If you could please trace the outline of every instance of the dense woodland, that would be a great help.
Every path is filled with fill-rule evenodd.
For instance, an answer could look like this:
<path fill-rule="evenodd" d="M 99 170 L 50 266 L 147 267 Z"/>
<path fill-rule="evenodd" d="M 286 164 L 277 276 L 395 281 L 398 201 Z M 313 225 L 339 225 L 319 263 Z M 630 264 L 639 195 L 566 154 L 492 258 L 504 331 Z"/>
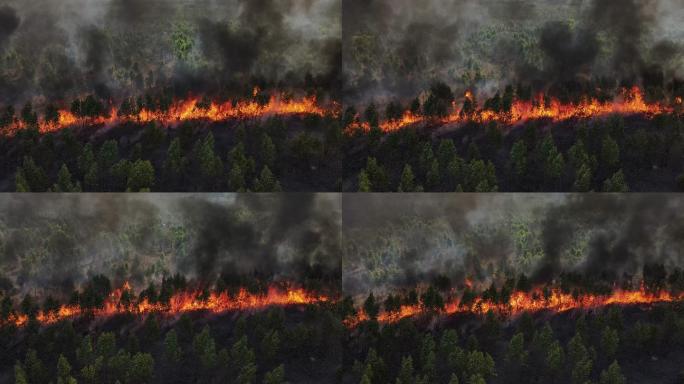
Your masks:
<path fill-rule="evenodd" d="M 684 310 L 680 302 L 641 306 L 609 306 L 591 310 L 574 310 L 562 313 L 542 312 L 511 316 L 496 312 L 471 312 L 444 317 L 445 301 L 452 293 L 448 278 L 441 277 L 421 293 L 411 289 L 397 295 L 375 296 L 370 293 L 359 308 L 370 318 L 354 327 L 345 341 L 344 358 L 344 383 L 468 383 L 570 383 L 577 384 L 598 383 L 602 384 L 647 383 L 680 383 L 684 376 L 682 369 L 684 338 Z M 683 275 L 680 270 L 667 274 L 662 266 L 650 265 L 643 270 L 646 291 L 664 289 L 680 293 L 684 287 Z M 558 288 L 572 294 L 607 294 L 611 285 L 600 279 L 565 276 Z M 493 303 L 506 303 L 512 291 L 530 291 L 530 281 L 523 275 L 499 285 L 494 284 L 478 295 Z M 398 313 L 400 305 L 418 305 L 424 309 L 422 316 L 403 319 L 390 324 L 377 322 L 378 313 Z M 476 295 L 466 288 L 461 296 L 465 306 Z M 352 319 L 356 314 L 351 310 L 344 315 Z M 581 288 L 570 288 L 571 283 L 580 284 Z"/>
<path fill-rule="evenodd" d="M 682 355 L 681 350 L 684 339 L 684 315 L 680 305 L 663 305 L 644 311 L 634 308 L 609 307 L 587 312 L 525 314 L 514 320 L 499 317 L 491 313 L 480 315 L 460 315 L 438 321 L 407 319 L 388 325 L 380 325 L 374 319 L 362 323 L 345 342 L 345 383 L 465 383 L 469 384 L 492 383 L 571 383 L 575 384 L 598 383 L 604 384 L 643 383 L 680 383 L 684 375 L 681 369 Z"/>
<path fill-rule="evenodd" d="M 71 109 L 82 121 L 74 127 L 41 135 L 36 128 L 38 121 L 58 121 L 58 109 L 48 106 L 40 119 L 30 102 L 17 112 L 10 106 L 3 107 L 0 116 L 0 129 L 19 120 L 27 126 L 15 135 L 0 138 L 1 158 L 0 190 L 21 192 L 130 191 L 251 191 L 256 192 L 295 191 L 339 191 L 340 145 L 342 131 L 336 118 L 329 116 L 305 115 L 213 123 L 190 121 L 168 126 L 153 122 L 145 124 L 130 122 L 111 127 L 94 126 L 87 122 L 109 113 L 101 100 L 91 96 L 74 102 Z M 162 113 L 169 108 L 170 99 L 160 96 L 123 101 L 117 113 L 125 117 L 142 108 Z"/>
<path fill-rule="evenodd" d="M 437 277 L 427 289 L 405 291 L 380 297 L 370 293 L 358 307 L 350 296 L 333 302 L 234 313 L 212 314 L 199 311 L 182 314 L 153 313 L 143 316 L 123 312 L 108 318 L 94 315 L 114 288 L 106 276 L 96 276 L 71 293 L 69 303 L 83 310 L 83 316 L 49 325 L 39 323 L 37 313 L 55 311 L 61 301 L 49 296 L 41 299 L 26 293 L 21 299 L 4 294 L 0 304 L 0 346 L 2 350 L 0 382 L 31 383 L 155 383 L 159 382 L 302 383 L 491 383 L 548 382 L 585 384 L 644 383 L 680 383 L 683 377 L 684 311 L 679 302 L 640 306 L 611 306 L 558 313 L 547 311 L 511 316 L 497 312 L 473 312 L 446 316 L 440 315 L 454 288 L 447 277 Z M 166 306 L 170 297 L 192 284 L 177 274 L 124 299 L 133 303 L 143 300 Z M 662 265 L 647 265 L 642 275 L 646 291 L 666 290 L 675 294 L 684 291 L 684 273 L 678 269 L 668 274 Z M 463 297 L 479 295 L 494 303 L 505 303 L 513 291 L 531 291 L 532 283 L 523 275 L 482 291 L 464 291 Z M 579 294 L 606 294 L 612 285 L 606 280 L 567 274 L 556 289 Z M 222 276 L 211 291 L 227 291 L 246 286 L 254 293 L 264 292 L 264 285 L 254 278 Z M 424 310 L 422 315 L 391 323 L 377 322 L 379 313 L 396 312 L 401 304 L 419 304 Z M 9 319 L 19 314 L 28 316 L 28 322 L 18 328 Z M 369 318 L 359 323 L 350 322 L 362 310 Z"/>
<path fill-rule="evenodd" d="M 345 127 L 360 121 L 368 123 L 371 130 L 355 129 L 347 136 L 343 148 L 345 158 L 343 190 L 347 191 L 402 192 L 424 191 L 447 192 L 539 191 L 614 192 L 641 191 L 672 191 L 684 188 L 684 141 L 682 137 L 682 118 L 677 112 L 660 114 L 653 117 L 616 115 L 593 119 L 577 119 L 555 123 L 543 119 L 523 122 L 512 126 L 496 122 L 482 123 L 472 122 L 435 134 L 440 124 L 429 123 L 430 119 L 443 117 L 450 113 L 454 95 L 447 84 L 436 83 L 422 103 L 418 98 L 408 105 L 392 101 L 384 111 L 372 103 L 360 112 L 351 106 L 345 111 L 343 119 Z M 509 111 L 514 100 L 529 100 L 533 92 L 525 86 L 509 87 L 484 102 L 481 108 L 498 113 Z M 404 110 L 429 119 L 427 124 L 416 124 L 385 135 L 379 128 L 380 121 L 401 119 Z M 583 93 L 584 89 L 558 90 L 562 100 L 576 103 L 582 96 L 611 100 L 609 95 Z M 476 100 L 461 105 L 461 113 L 466 115 L 478 109 Z M 662 96 L 663 88 L 656 88 L 649 92 Z"/>
<path fill-rule="evenodd" d="M 103 304 L 114 288 L 106 276 L 99 275 L 89 280 L 82 289 L 72 291 L 68 303 L 82 309 L 83 316 L 45 326 L 37 320 L 38 313 L 56 313 L 61 301 L 49 295 L 43 299 L 27 294 L 19 302 L 5 291 L 0 306 L 0 366 L 0 382 L 35 383 L 147 383 L 229 382 L 240 383 L 331 382 L 340 362 L 343 327 L 334 304 L 321 303 L 288 307 L 278 307 L 242 313 L 211 314 L 207 312 L 169 313 L 151 313 L 143 316 L 124 311 L 109 317 L 97 317 L 96 312 Z M 188 288 L 192 284 L 177 274 L 165 279 L 159 285 L 151 284 L 139 293 L 124 292 L 119 304 L 127 307 L 144 300 L 152 304 L 167 305 L 171 296 Z M 218 280 L 216 287 L 204 291 L 208 298 L 209 292 L 229 292 L 232 296 L 239 287 L 246 287 L 255 294 L 264 293 L 266 285 L 253 278 L 224 276 Z M 10 320 L 17 315 L 28 315 L 28 323 L 18 327 Z"/>

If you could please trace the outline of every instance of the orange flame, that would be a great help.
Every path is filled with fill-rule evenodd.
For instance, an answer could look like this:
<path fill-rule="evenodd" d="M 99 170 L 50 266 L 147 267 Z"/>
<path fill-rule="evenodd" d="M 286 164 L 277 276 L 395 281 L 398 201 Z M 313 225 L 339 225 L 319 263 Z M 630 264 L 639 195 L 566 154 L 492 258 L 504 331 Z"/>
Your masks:
<path fill-rule="evenodd" d="M 608 295 L 599 295 L 587 294 L 576 297 L 568 293 L 564 293 L 557 288 L 550 291 L 546 298 L 542 289 L 536 289 L 529 293 L 517 291 L 512 294 L 507 303 L 497 303 L 479 297 L 467 304 L 462 303 L 460 297 L 448 300 L 440 313 L 446 315 L 461 313 L 483 314 L 490 311 L 503 315 L 514 316 L 527 312 L 550 311 L 558 313 L 576 309 L 590 309 L 613 305 L 639 305 L 672 302 L 684 300 L 684 293 L 674 295 L 667 291 L 652 293 L 642 287 L 638 290 L 629 291 L 623 290 L 616 290 Z M 404 318 L 416 317 L 428 312 L 420 303 L 413 305 L 402 305 L 398 312 L 392 312 L 382 311 L 378 317 L 378 321 L 384 323 L 392 323 Z M 369 318 L 361 309 L 355 318 L 346 320 L 347 326 L 353 326 Z"/>
<path fill-rule="evenodd" d="M 606 116 L 614 114 L 629 115 L 642 114 L 650 117 L 657 114 L 673 112 L 671 108 L 659 103 L 649 103 L 645 101 L 642 90 L 637 86 L 630 89 L 623 89 L 619 97 L 610 102 L 602 102 L 595 98 L 584 97 L 581 102 L 574 104 L 563 104 L 556 98 L 546 99 L 543 94 L 539 94 L 533 101 L 514 100 L 510 112 L 497 112 L 489 110 L 479 109 L 467 114 L 461 113 L 455 102 L 452 107 L 452 113 L 446 117 L 438 119 L 431 119 L 406 112 L 401 119 L 381 122 L 380 129 L 384 132 L 392 132 L 417 123 L 431 121 L 441 124 L 462 123 L 470 121 L 484 123 L 492 121 L 512 125 L 528 120 L 543 119 L 550 119 L 555 122 L 576 118 L 592 118 Z M 356 121 L 346 128 L 347 133 L 358 130 L 368 131 L 371 127 L 365 122 Z M 464 96 L 464 100 L 474 101 L 472 91 L 467 91 Z M 674 103 L 681 104 L 681 98 L 676 98 Z"/>
<path fill-rule="evenodd" d="M 230 295 L 226 292 L 211 292 L 206 298 L 201 291 L 195 291 L 179 292 L 172 296 L 166 304 L 160 303 L 151 303 L 147 298 L 135 303 L 125 303 L 121 301 L 125 292 L 130 292 L 130 287 L 127 282 L 120 288 L 113 291 L 105 301 L 104 306 L 88 311 L 77 305 L 61 305 L 58 310 L 49 312 L 41 311 L 36 316 L 37 321 L 44 325 L 53 324 L 63 320 L 79 318 L 87 313 L 92 313 L 95 317 L 104 318 L 126 313 L 141 315 L 156 313 L 172 316 L 190 312 L 205 311 L 213 313 L 222 313 L 232 311 L 244 311 L 257 310 L 274 306 L 286 306 L 322 303 L 330 300 L 328 296 L 311 293 L 301 288 L 281 288 L 274 286 L 269 287 L 265 294 L 254 294 L 241 287 L 235 295 Z M 15 314 L 10 317 L 9 321 L 17 326 L 24 326 L 30 320 L 26 314 Z"/>
<path fill-rule="evenodd" d="M 335 103 L 329 109 L 319 105 L 316 96 L 305 97 L 297 100 L 281 95 L 270 97 L 268 103 L 261 104 L 253 100 L 246 100 L 235 102 L 230 101 L 221 103 L 212 102 L 207 106 L 200 107 L 198 103 L 201 99 L 194 97 L 174 102 L 167 112 L 154 111 L 143 109 L 133 116 L 119 116 L 117 107 L 112 108 L 106 116 L 110 117 L 80 118 L 69 110 L 64 109 L 59 111 L 59 122 L 51 122 L 41 121 L 38 125 L 39 132 L 44 133 L 53 132 L 79 124 L 88 125 L 114 125 L 127 122 L 145 123 L 155 121 L 165 125 L 172 125 L 183 121 L 202 120 L 213 122 L 227 121 L 233 119 L 261 118 L 266 116 L 308 114 L 323 116 L 330 113 L 337 114 Z M 4 135 L 12 135 L 26 126 L 22 121 L 17 121 L 4 129 Z M 254 98 L 261 92 L 256 86 L 253 91 Z"/>

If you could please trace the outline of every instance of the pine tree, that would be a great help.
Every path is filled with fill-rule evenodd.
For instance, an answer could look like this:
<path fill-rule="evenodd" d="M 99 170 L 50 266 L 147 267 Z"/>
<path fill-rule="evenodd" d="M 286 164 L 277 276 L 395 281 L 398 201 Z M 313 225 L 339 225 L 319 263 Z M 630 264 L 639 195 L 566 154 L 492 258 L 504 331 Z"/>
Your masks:
<path fill-rule="evenodd" d="M 17 170 L 15 181 L 17 191 L 34 192 L 45 192 L 49 186 L 48 178 L 45 172 L 40 166 L 36 164 L 32 157 L 26 156 L 23 160 L 23 164 Z"/>
<path fill-rule="evenodd" d="M 365 169 L 364 169 L 359 173 L 358 180 L 359 188 L 358 192 L 373 192 L 372 186 L 369 179 L 368 175 Z"/>
<path fill-rule="evenodd" d="M 169 178 L 172 182 L 176 182 L 180 177 L 183 171 L 183 160 L 181 144 L 179 138 L 174 138 L 176 139 L 172 140 L 167 151 L 167 156 L 165 161 L 164 168 Z"/>
<path fill-rule="evenodd" d="M 384 167 L 379 164 L 376 158 L 370 157 L 367 160 L 367 164 L 365 170 L 367 176 L 372 187 L 373 192 L 386 192 L 388 185 L 388 180 L 387 173 Z"/>
<path fill-rule="evenodd" d="M 580 168 L 576 172 L 575 176 L 575 180 L 573 188 L 575 192 L 588 192 L 591 187 L 592 174 L 591 169 L 587 164 L 582 164 Z"/>
<path fill-rule="evenodd" d="M 525 349 L 524 344 L 524 335 L 521 333 L 516 333 L 511 339 L 508 346 L 505 359 L 507 363 L 517 366 L 523 366 L 527 364 L 528 353 Z"/>
<path fill-rule="evenodd" d="M 128 375 L 130 382 L 135 383 L 146 383 L 150 381 L 154 374 L 154 360 L 151 354 L 139 352 L 132 356 L 131 361 L 130 367 L 128 371 Z"/>
<path fill-rule="evenodd" d="M 15 380 L 15 384 L 29 384 L 28 377 L 24 369 L 21 364 L 17 362 L 14 367 Z"/>
<path fill-rule="evenodd" d="M 274 144 L 271 138 L 268 134 L 265 133 L 262 135 L 260 151 L 262 162 L 264 165 L 272 168 L 275 164 L 276 153 L 276 149 Z"/>
<path fill-rule="evenodd" d="M 62 164 L 62 166 L 58 174 L 57 182 L 53 185 L 52 190 L 54 192 L 81 192 L 80 182 L 73 183 L 72 176 L 66 164 Z"/>
<path fill-rule="evenodd" d="M 618 164 L 620 157 L 620 152 L 619 147 L 616 141 L 608 134 L 603 140 L 602 144 L 601 157 L 602 160 L 608 168 L 611 168 Z"/>
<path fill-rule="evenodd" d="M 149 160 L 137 160 L 132 165 L 129 171 L 127 183 L 127 189 L 131 192 L 142 192 L 149 191 L 155 183 L 155 171 L 153 166 Z"/>
<path fill-rule="evenodd" d="M 605 327 L 601 334 L 601 348 L 608 359 L 610 359 L 614 357 L 618 349 L 619 343 L 619 337 L 617 331 L 609 327 Z"/>
<path fill-rule="evenodd" d="M 404 167 L 401 177 L 399 188 L 398 187 L 398 192 L 415 192 L 415 181 L 414 175 L 412 169 L 410 165 L 406 164 Z"/>
<path fill-rule="evenodd" d="M 376 319 L 379 313 L 379 306 L 372 292 L 371 292 L 365 301 L 363 307 L 366 314 L 370 319 Z"/>
<path fill-rule="evenodd" d="M 179 344 L 177 334 L 175 330 L 170 330 L 166 335 L 164 342 L 165 350 L 165 358 L 168 363 L 172 365 L 179 363 L 182 355 L 182 350 Z"/>
<path fill-rule="evenodd" d="M 196 150 L 196 154 L 199 164 L 200 170 L 199 168 L 200 174 L 206 186 L 215 186 L 223 170 L 223 164 L 219 156 L 216 155 L 214 150 L 215 144 L 213 134 L 210 132 L 202 141 L 197 144 Z"/>
<path fill-rule="evenodd" d="M 280 336 L 278 330 L 271 330 L 265 334 L 261 342 L 261 349 L 262 355 L 266 361 L 272 361 L 277 355 L 279 351 L 280 345 Z"/>
<path fill-rule="evenodd" d="M 271 171 L 266 165 L 261 172 L 259 177 L 254 181 L 254 188 L 255 192 L 277 192 L 281 191 L 281 187 L 279 183 Z"/>
<path fill-rule="evenodd" d="M 603 188 L 604 192 L 609 192 L 620 193 L 629 192 L 629 188 L 626 182 L 625 177 L 622 171 L 623 170 L 619 170 L 608 179 L 604 183 Z"/>
<path fill-rule="evenodd" d="M 209 326 L 205 326 L 201 332 L 194 337 L 193 346 L 195 353 L 199 358 L 205 373 L 209 372 L 216 366 L 217 358 L 215 341 L 210 334 Z"/>
<path fill-rule="evenodd" d="M 15 175 L 15 191 L 18 192 L 31 192 L 31 189 L 24 175 L 24 170 L 20 167 L 19 167 Z"/>
<path fill-rule="evenodd" d="M 57 384 L 77 384 L 76 379 L 70 375 L 71 370 L 71 366 L 68 361 L 61 353 L 58 359 L 57 370 Z"/>
<path fill-rule="evenodd" d="M 402 358 L 401 367 L 396 380 L 396 384 L 414 384 L 414 374 L 413 359 L 409 356 Z"/>
<path fill-rule="evenodd" d="M 614 361 L 608 368 L 608 369 L 601 372 L 600 379 L 600 384 L 625 384 L 626 380 L 617 361 Z"/>
<path fill-rule="evenodd" d="M 229 173 L 229 182 L 228 180 L 230 190 L 236 192 L 244 192 L 246 188 L 246 184 L 243 172 L 238 163 L 234 163 Z"/>
<path fill-rule="evenodd" d="M 264 377 L 264 384 L 284 384 L 285 369 L 283 363 L 272 370 L 266 373 Z"/>
<path fill-rule="evenodd" d="M 527 171 L 527 147 L 524 140 L 517 140 L 511 149 L 510 156 L 512 167 L 517 177 L 523 176 Z"/>

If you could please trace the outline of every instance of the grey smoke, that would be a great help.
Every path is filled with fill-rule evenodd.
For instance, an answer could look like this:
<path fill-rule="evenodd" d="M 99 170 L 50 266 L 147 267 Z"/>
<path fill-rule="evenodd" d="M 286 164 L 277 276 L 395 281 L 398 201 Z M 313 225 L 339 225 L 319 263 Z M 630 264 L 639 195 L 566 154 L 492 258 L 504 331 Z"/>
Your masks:
<path fill-rule="evenodd" d="M 2 48 L 6 42 L 19 26 L 20 20 L 15 10 L 8 6 L 0 6 L 0 48 Z"/>
<path fill-rule="evenodd" d="M 350 294 L 412 287 L 429 283 L 439 275 L 448 276 L 456 285 L 468 277 L 481 287 L 524 273 L 536 283 L 549 283 L 568 273 L 619 280 L 624 276 L 639 276 L 645 264 L 664 264 L 668 270 L 684 267 L 684 259 L 679 251 L 683 245 L 684 231 L 683 200 L 681 196 L 656 194 L 604 195 L 598 194 L 527 195 L 523 194 L 437 195 L 422 195 L 369 196 L 357 195 L 345 197 L 343 228 L 345 249 L 342 287 Z"/>
<path fill-rule="evenodd" d="M 223 272 L 239 276 L 258 276 L 273 280 L 301 281 L 312 275 L 310 271 L 319 271 L 318 276 L 329 281 L 339 280 L 340 267 L 339 218 L 339 202 L 333 195 L 241 195 L 221 194 L 181 195 L 167 194 L 135 195 L 80 194 L 76 195 L 9 195 L 0 200 L 0 277 L 9 278 L 23 291 L 52 289 L 66 292 L 96 274 L 104 274 L 118 284 L 128 279 L 135 287 L 143 287 L 150 282 L 158 282 L 163 276 L 179 273 L 202 284 L 212 285 Z"/>
<path fill-rule="evenodd" d="M 540 1 L 518 0 L 431 0 L 418 2 L 401 0 L 375 0 L 367 1 L 343 0 L 343 32 L 345 99 L 351 104 L 364 104 L 372 100 L 386 102 L 394 98 L 408 99 L 416 96 L 436 80 L 443 81 L 460 92 L 468 87 L 489 96 L 506 85 L 521 82 L 545 90 L 572 81 L 581 83 L 594 79 L 610 79 L 617 85 L 624 83 L 649 85 L 654 73 L 658 73 L 666 80 L 682 78 L 684 65 L 681 42 L 684 34 L 681 21 L 684 16 L 684 5 L 681 0 L 546 0 Z"/>
<path fill-rule="evenodd" d="M 341 58 L 329 45 L 340 40 L 339 0 L 325 0 L 314 2 L 307 0 L 232 0 L 220 2 L 212 0 L 107 0 L 103 1 L 67 0 L 56 3 L 50 0 L 7 0 L 0 10 L 0 47 L 7 55 L 0 51 L 0 103 L 20 104 L 29 99 L 39 104 L 45 100 L 68 103 L 73 97 L 91 93 L 114 100 L 152 90 L 169 89 L 179 95 L 209 93 L 235 95 L 256 84 L 263 83 L 283 88 L 300 88 L 308 73 L 330 92 L 334 90 L 329 80 L 338 77 Z"/>

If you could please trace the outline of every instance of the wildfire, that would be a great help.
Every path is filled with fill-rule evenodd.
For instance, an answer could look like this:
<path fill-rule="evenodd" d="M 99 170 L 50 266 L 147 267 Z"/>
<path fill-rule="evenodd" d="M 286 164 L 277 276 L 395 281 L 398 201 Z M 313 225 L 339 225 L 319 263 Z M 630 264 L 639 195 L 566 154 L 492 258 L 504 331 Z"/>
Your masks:
<path fill-rule="evenodd" d="M 330 300 L 327 296 L 312 293 L 300 288 L 282 288 L 270 286 L 265 294 L 254 294 L 241 287 L 233 296 L 226 292 L 211 292 L 207 294 L 201 291 L 190 291 L 177 293 L 170 298 L 167 303 L 152 303 L 146 298 L 134 303 L 123 298 L 131 292 L 130 286 L 126 283 L 120 288 L 113 291 L 101 307 L 90 310 L 83 309 L 77 305 L 62 305 L 57 310 L 48 312 L 40 311 L 35 318 L 43 325 L 53 324 L 62 320 L 78 318 L 86 314 L 91 314 L 98 318 L 104 318 L 126 313 L 140 315 L 155 313 L 172 316 L 190 312 L 204 311 L 214 313 L 222 313 L 232 311 L 246 311 L 257 310 L 274 306 L 286 306 L 322 303 Z M 28 316 L 24 314 L 15 314 L 10 317 L 10 321 L 17 326 L 23 326 L 29 321 Z"/>
<path fill-rule="evenodd" d="M 542 289 L 536 289 L 531 292 L 514 292 L 506 303 L 499 303 L 479 297 L 467 303 L 463 303 L 460 297 L 451 299 L 446 302 L 444 308 L 438 312 L 445 315 L 463 313 L 483 314 L 490 311 L 507 316 L 514 316 L 527 312 L 550 311 L 558 313 L 576 309 L 589 309 L 602 307 L 610 305 L 639 305 L 672 302 L 684 300 L 684 294 L 674 295 L 665 290 L 655 293 L 651 293 L 643 288 L 634 291 L 616 290 L 608 295 L 596 295 L 588 294 L 576 296 L 554 288 L 545 295 Z M 384 323 L 392 323 L 404 318 L 414 317 L 426 313 L 427 309 L 420 304 L 404 305 L 396 312 L 390 312 L 384 311 L 379 314 L 378 321 Z M 369 318 L 361 309 L 355 318 L 347 321 L 348 325 L 352 326 Z"/>
<path fill-rule="evenodd" d="M 166 112 L 148 110 L 144 108 L 132 115 L 123 115 L 119 113 L 119 109 L 114 107 L 109 110 L 106 117 L 85 118 L 79 117 L 69 110 L 63 109 L 59 111 L 59 118 L 57 122 L 42 121 L 38 123 L 38 128 L 41 133 L 53 132 L 79 124 L 96 126 L 101 125 L 109 126 L 127 122 L 145 123 L 155 121 L 165 125 L 171 125 L 185 121 L 200 120 L 216 122 L 238 119 L 258 118 L 277 115 L 290 115 L 307 114 L 323 116 L 330 113 L 336 114 L 336 104 L 329 108 L 319 105 L 317 98 L 313 96 L 296 99 L 280 95 L 270 97 L 267 103 L 260 103 L 255 100 L 250 100 L 219 102 L 205 102 L 197 96 L 174 102 Z M 26 126 L 22 121 L 17 121 L 4 129 L 4 135 L 12 135 Z M 256 87 L 253 92 L 254 98 L 259 95 L 260 90 Z"/>
<path fill-rule="evenodd" d="M 629 115 L 641 114 L 649 117 L 657 114 L 671 112 L 673 108 L 657 103 L 648 103 L 644 98 L 642 90 L 636 86 L 630 89 L 624 89 L 618 97 L 610 102 L 602 102 L 595 98 L 584 97 L 579 103 L 562 104 L 557 98 L 547 98 L 541 93 L 533 101 L 514 100 L 510 111 L 502 112 L 480 109 L 475 105 L 473 111 L 466 111 L 458 107 L 456 102 L 452 103 L 451 113 L 443 118 L 430 118 L 414 114 L 409 111 L 405 112 L 401 119 L 384 121 L 380 123 L 380 129 L 384 132 L 392 132 L 408 126 L 423 122 L 431 122 L 439 124 L 464 123 L 470 121 L 484 123 L 493 121 L 509 125 L 513 125 L 527 120 L 544 119 L 549 119 L 555 122 L 578 118 L 592 118 L 606 116 L 614 114 Z M 348 132 L 359 129 L 367 132 L 370 128 L 369 123 L 356 121 L 346 128 Z M 464 96 L 463 103 L 474 104 L 473 94 L 468 90 Z M 676 98 L 674 104 L 681 104 L 681 98 Z"/>

